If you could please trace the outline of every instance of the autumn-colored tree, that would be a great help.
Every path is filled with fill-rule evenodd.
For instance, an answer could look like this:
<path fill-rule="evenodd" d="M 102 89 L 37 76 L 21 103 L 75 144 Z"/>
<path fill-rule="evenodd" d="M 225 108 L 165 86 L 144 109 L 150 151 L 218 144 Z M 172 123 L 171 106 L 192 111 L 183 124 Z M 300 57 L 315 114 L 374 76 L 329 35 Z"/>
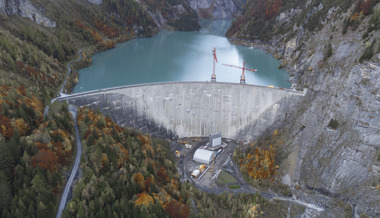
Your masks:
<path fill-rule="evenodd" d="M 116 45 L 114 41 L 110 40 L 105 40 L 98 42 L 97 46 L 98 48 L 107 50 L 115 47 L 115 45 Z"/>
<path fill-rule="evenodd" d="M 189 213 L 190 211 L 188 206 L 183 204 L 182 203 L 178 201 L 173 199 L 166 205 L 166 209 L 165 209 L 168 213 L 170 218 L 185 218 L 189 217 Z"/>
<path fill-rule="evenodd" d="M 363 13 L 364 15 L 368 15 L 371 11 L 372 6 L 373 4 L 372 0 L 359 0 L 357 3 L 357 9 L 358 11 Z"/>
<path fill-rule="evenodd" d="M 247 155 L 246 159 L 245 164 L 243 167 L 244 170 L 246 170 L 249 176 L 255 179 L 266 179 L 270 178 L 274 175 L 275 171 L 275 154 L 274 149 L 271 145 L 268 150 L 257 148 L 256 147 L 253 154 L 249 153 Z"/>
<path fill-rule="evenodd" d="M 57 168 L 57 159 L 58 159 L 51 150 L 40 150 L 37 154 L 32 157 L 33 165 L 33 167 L 35 167 L 39 166 L 52 172 L 55 172 Z"/>
<path fill-rule="evenodd" d="M 167 174 L 167 170 L 162 166 L 161 166 L 158 171 L 157 174 L 159 181 L 163 182 L 167 182 L 169 179 Z"/>
<path fill-rule="evenodd" d="M 151 205 L 149 204 L 154 205 L 154 200 L 150 195 L 145 192 L 144 192 L 140 194 L 137 194 L 138 198 L 135 202 L 135 205 L 141 205 L 143 204 L 147 206 Z"/>
<path fill-rule="evenodd" d="M 112 27 L 110 27 L 105 24 L 101 21 L 97 20 L 95 20 L 95 28 L 99 30 L 109 38 L 112 38 L 118 36 L 118 32 L 116 28 Z"/>
<path fill-rule="evenodd" d="M 147 190 L 147 192 L 150 188 L 152 183 L 154 183 L 154 179 L 151 177 L 147 177 L 147 179 L 145 181 L 145 190 Z"/>
<path fill-rule="evenodd" d="M 20 118 L 19 118 L 15 120 L 14 125 L 17 129 L 21 135 L 24 135 L 29 131 L 29 127 L 27 123 L 26 123 L 24 119 Z"/>
<path fill-rule="evenodd" d="M 136 184 L 138 184 L 140 188 L 140 190 L 143 190 L 141 191 L 145 190 L 145 181 L 143 175 L 141 173 L 137 173 L 134 177 L 134 182 L 135 180 Z"/>
<path fill-rule="evenodd" d="M 104 168 L 107 162 L 108 164 L 108 155 L 106 153 L 102 153 L 101 158 L 101 163 Z"/>
<path fill-rule="evenodd" d="M 16 70 L 17 72 L 22 74 L 25 73 L 25 65 L 22 61 L 18 60 L 15 62 L 16 68 Z"/>
<path fill-rule="evenodd" d="M 85 30 L 91 34 L 96 42 L 101 42 L 102 40 L 102 38 L 99 33 L 98 33 L 85 25 L 79 20 L 75 20 L 75 23 L 81 28 Z"/>
<path fill-rule="evenodd" d="M 0 114 L 0 132 L 4 137 L 8 139 L 12 137 L 13 135 L 13 128 L 11 122 L 11 120 L 7 117 Z"/>
<path fill-rule="evenodd" d="M 26 96 L 26 88 L 23 86 L 21 86 L 17 88 L 18 93 L 19 93 L 24 96 Z"/>
<path fill-rule="evenodd" d="M 267 3 L 265 11 L 265 17 L 266 19 L 270 19 L 276 15 L 281 8 L 282 6 L 282 0 L 276 0 L 271 3 L 270 2 L 270 1 L 265 2 Z"/>

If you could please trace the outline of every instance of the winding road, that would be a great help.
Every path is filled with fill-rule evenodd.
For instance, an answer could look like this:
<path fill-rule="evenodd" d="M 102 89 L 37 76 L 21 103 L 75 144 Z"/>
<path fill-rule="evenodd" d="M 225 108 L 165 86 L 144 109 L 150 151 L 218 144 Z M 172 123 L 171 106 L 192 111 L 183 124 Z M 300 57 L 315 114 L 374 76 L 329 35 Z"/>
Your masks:
<path fill-rule="evenodd" d="M 63 92 L 63 90 L 67 82 L 67 80 L 70 75 L 72 71 L 70 67 L 71 64 L 75 62 L 79 61 L 83 58 L 82 53 L 83 49 L 80 49 L 78 52 L 79 55 L 77 59 L 75 60 L 70 61 L 67 65 L 67 74 L 65 79 L 60 89 L 58 96 L 60 96 L 64 95 Z"/>
<path fill-rule="evenodd" d="M 82 53 L 83 49 L 81 49 L 78 51 L 78 55 L 79 55 L 77 59 L 70 61 L 67 65 L 67 73 L 64 81 L 60 89 L 58 95 L 57 93 L 57 97 L 51 100 L 51 103 L 53 103 L 57 98 L 66 95 L 63 92 L 63 90 L 72 71 L 70 67 L 71 64 L 75 62 L 79 61 L 83 58 Z M 48 113 L 49 109 L 49 106 L 47 105 L 44 110 L 43 115 L 44 119 Z"/>
<path fill-rule="evenodd" d="M 64 191 L 63 191 L 56 218 L 60 218 L 65 207 L 67 202 L 67 197 L 74 179 L 74 178 L 78 171 L 79 167 L 80 159 L 82 152 L 78 128 L 76 117 L 77 117 L 77 109 L 74 105 L 69 105 L 69 110 L 72 115 L 74 119 L 75 130 L 76 148 L 76 155 L 74 164 L 69 178 L 67 181 Z"/>
<path fill-rule="evenodd" d="M 62 213 L 65 208 L 67 202 L 67 198 L 74 180 L 75 176 L 78 172 L 81 154 L 82 154 L 81 142 L 80 140 L 78 127 L 76 118 L 77 116 L 77 108 L 73 105 L 69 105 L 69 111 L 72 115 L 74 120 L 75 135 L 76 145 L 76 155 L 74 165 L 73 165 L 69 179 L 67 180 L 65 188 L 62 194 L 57 213 L 56 218 L 60 218 L 62 215 Z M 56 98 L 52 99 L 51 102 L 52 103 L 58 98 L 65 95 L 63 92 L 63 90 L 72 71 L 70 67 L 71 64 L 82 59 L 83 58 L 82 53 L 81 55 L 83 49 L 78 50 L 79 57 L 75 60 L 70 61 L 67 65 L 67 73 L 64 81 L 62 85 Z M 48 113 L 49 109 L 49 106 L 46 106 L 44 110 L 43 116 L 45 117 Z"/>

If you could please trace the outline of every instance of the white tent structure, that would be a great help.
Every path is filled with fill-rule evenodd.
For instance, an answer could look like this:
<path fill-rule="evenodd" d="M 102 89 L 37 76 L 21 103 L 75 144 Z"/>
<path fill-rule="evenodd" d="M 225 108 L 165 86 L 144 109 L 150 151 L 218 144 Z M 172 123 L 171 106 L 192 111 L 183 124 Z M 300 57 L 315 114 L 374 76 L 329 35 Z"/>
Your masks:
<path fill-rule="evenodd" d="M 217 153 L 216 151 L 212 151 L 203 149 L 197 149 L 194 154 L 193 159 L 195 161 L 201 163 L 210 164 L 212 160 L 216 157 Z"/>

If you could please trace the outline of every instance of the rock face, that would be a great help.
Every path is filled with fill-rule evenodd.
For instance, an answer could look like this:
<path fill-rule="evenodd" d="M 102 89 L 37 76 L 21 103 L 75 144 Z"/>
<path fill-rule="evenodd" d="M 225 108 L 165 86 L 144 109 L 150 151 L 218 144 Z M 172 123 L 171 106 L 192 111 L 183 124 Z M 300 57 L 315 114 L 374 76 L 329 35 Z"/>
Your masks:
<path fill-rule="evenodd" d="M 28 19 L 38 24 L 42 25 L 46 27 L 55 28 L 56 26 L 56 22 L 51 20 L 47 17 L 44 15 L 44 11 L 42 7 L 38 8 L 37 8 L 28 0 L 0 0 L 0 12 L 4 13 L 9 16 L 11 16 L 15 14 Z"/>
<path fill-rule="evenodd" d="M 165 26 L 173 20 L 177 20 L 180 19 L 181 16 L 186 13 L 186 9 L 184 8 L 183 4 L 179 4 L 179 5 L 170 6 L 170 13 L 162 13 L 162 10 L 157 9 L 155 10 L 149 9 L 151 10 L 147 10 L 149 14 L 153 19 L 157 25 L 160 29 L 165 28 Z M 166 14 L 166 16 L 162 15 L 165 14 Z"/>
<path fill-rule="evenodd" d="M 260 47 L 282 58 L 287 65 L 295 84 L 310 88 L 300 108 L 293 115 L 288 117 L 286 129 L 288 136 L 285 145 L 290 154 L 285 164 L 281 164 L 282 176 L 290 186 L 297 185 L 324 195 L 342 200 L 350 204 L 356 214 L 364 213 L 377 218 L 380 214 L 380 192 L 379 188 L 380 162 L 377 157 L 380 151 L 380 65 L 379 50 L 374 49 L 375 55 L 371 61 L 360 63 L 359 60 L 366 49 L 380 33 L 379 29 L 375 31 L 366 39 L 366 43 L 362 41 L 363 32 L 349 30 L 346 34 L 342 34 L 343 20 L 350 12 L 342 14 L 337 13 L 338 8 L 327 9 L 327 14 L 321 22 L 322 27 L 313 31 L 308 30 L 304 25 L 307 21 L 308 17 L 312 17 L 313 11 L 319 11 L 324 9 L 324 5 L 319 5 L 306 16 L 306 21 L 298 25 L 291 21 L 301 13 L 300 9 L 293 9 L 280 13 L 274 19 L 277 27 L 285 23 L 291 23 L 287 31 L 275 36 L 269 41 L 247 40 L 247 45 Z M 339 125 L 334 130 L 329 124 L 332 119 L 338 121 Z M 370 16 L 363 19 L 361 26 L 365 27 L 370 20 Z M 333 53 L 329 56 L 325 53 L 330 45 Z M 239 34 L 245 39 L 250 38 L 248 34 Z M 301 192 L 294 189 L 294 193 L 299 196 Z M 341 15 L 343 19 L 337 19 Z M 376 44 L 375 49 L 380 45 Z"/>
<path fill-rule="evenodd" d="M 212 0 L 187 0 L 191 8 L 197 13 L 200 18 L 211 18 L 218 19 L 227 18 L 231 18 L 235 17 L 241 13 L 241 9 L 245 1 L 239 0 L 216 0 L 218 1 Z"/>
<path fill-rule="evenodd" d="M 89 0 L 87 1 L 93 4 L 98 5 L 102 4 L 102 0 Z"/>

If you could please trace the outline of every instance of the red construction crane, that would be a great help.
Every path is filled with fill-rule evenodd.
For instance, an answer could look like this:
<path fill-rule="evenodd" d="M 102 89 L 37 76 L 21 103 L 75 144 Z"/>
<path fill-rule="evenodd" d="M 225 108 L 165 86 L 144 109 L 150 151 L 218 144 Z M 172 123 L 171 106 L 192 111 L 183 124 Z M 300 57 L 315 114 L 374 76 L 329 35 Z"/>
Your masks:
<path fill-rule="evenodd" d="M 243 67 L 232 65 L 227 64 L 223 64 L 223 65 L 236 68 L 241 69 L 242 69 L 242 74 L 240 78 L 240 82 L 241 84 L 245 84 L 245 70 L 252 71 L 252 72 L 256 72 L 258 70 L 256 69 L 251 69 L 245 68 L 245 62 L 243 62 Z"/>
<path fill-rule="evenodd" d="M 215 61 L 217 63 L 218 61 L 216 55 L 216 50 L 214 47 L 213 52 L 213 72 L 211 78 L 211 82 L 216 82 L 215 65 Z"/>

